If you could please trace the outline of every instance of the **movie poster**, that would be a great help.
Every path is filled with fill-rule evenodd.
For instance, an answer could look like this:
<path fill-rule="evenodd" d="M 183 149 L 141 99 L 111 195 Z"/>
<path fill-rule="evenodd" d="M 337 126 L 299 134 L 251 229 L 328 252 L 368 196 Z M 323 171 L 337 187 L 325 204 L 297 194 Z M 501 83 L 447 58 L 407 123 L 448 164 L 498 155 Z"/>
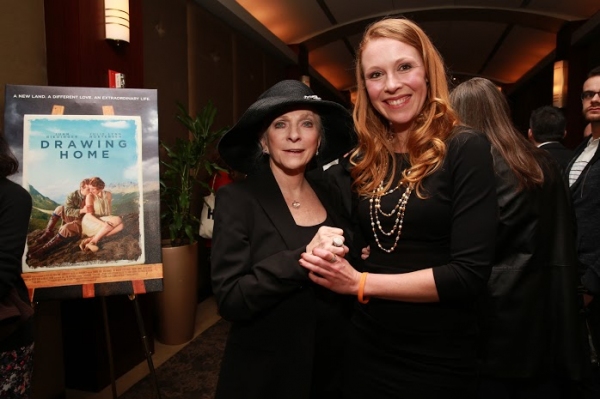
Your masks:
<path fill-rule="evenodd" d="M 76 88 L 8 85 L 6 89 L 5 136 L 21 165 L 19 173 L 10 178 L 30 191 L 33 202 L 26 249 L 23 255 L 23 277 L 36 299 L 141 293 L 162 290 L 162 271 L 160 243 L 158 133 L 156 91 L 143 89 Z"/>

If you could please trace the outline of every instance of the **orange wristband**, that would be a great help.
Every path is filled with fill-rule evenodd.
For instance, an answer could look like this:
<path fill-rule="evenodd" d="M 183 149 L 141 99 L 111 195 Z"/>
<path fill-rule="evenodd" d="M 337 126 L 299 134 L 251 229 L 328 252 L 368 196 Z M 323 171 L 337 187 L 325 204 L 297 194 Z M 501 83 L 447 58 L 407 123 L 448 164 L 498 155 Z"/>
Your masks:
<path fill-rule="evenodd" d="M 368 272 L 362 272 L 361 276 L 358 289 L 357 298 L 360 303 L 365 304 L 369 302 L 369 298 L 364 297 L 364 287 L 365 285 Z"/>

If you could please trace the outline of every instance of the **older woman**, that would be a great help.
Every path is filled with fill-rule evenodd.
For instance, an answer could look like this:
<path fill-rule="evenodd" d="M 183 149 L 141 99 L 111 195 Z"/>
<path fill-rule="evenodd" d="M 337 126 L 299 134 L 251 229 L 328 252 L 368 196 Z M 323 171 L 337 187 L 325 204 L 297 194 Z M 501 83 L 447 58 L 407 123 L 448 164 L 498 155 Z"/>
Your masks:
<path fill-rule="evenodd" d="M 473 398 L 476 390 L 476 344 L 477 340 L 476 299 L 485 289 L 492 264 L 497 221 L 493 171 L 489 145 L 484 137 L 458 125 L 458 118 L 450 106 L 444 65 L 437 51 L 420 27 L 406 19 L 384 19 L 373 24 L 366 31 L 357 52 L 356 75 L 358 86 L 354 120 L 359 139 L 358 148 L 352 153 L 349 167 L 357 200 L 355 211 L 360 230 L 370 248 L 362 274 L 340 257 L 332 264 L 329 250 L 317 248 L 302 255 L 301 264 L 310 271 L 311 280 L 336 292 L 356 296 L 357 300 L 352 319 L 347 355 L 344 391 L 346 398 L 411 398 Z"/>
<path fill-rule="evenodd" d="M 318 247 L 326 249 L 334 260 L 347 254 L 349 237 L 342 228 L 325 226 L 344 226 L 336 213 L 337 207 L 319 176 L 320 169 L 315 169 L 315 177 L 307 173 L 308 169 L 333 160 L 351 149 L 355 141 L 349 112 L 337 103 L 322 100 L 300 81 L 287 80 L 278 83 L 266 91 L 243 115 L 239 121 L 221 140 L 218 147 L 221 156 L 231 168 L 248 175 L 246 179 L 221 187 L 216 195 L 215 218 L 212 248 L 212 283 L 220 314 L 232 323 L 221 367 L 216 398 L 277 399 L 339 398 L 338 373 L 340 369 L 341 351 L 344 341 L 345 299 L 311 283 L 306 272 L 298 263 L 301 253 Z"/>

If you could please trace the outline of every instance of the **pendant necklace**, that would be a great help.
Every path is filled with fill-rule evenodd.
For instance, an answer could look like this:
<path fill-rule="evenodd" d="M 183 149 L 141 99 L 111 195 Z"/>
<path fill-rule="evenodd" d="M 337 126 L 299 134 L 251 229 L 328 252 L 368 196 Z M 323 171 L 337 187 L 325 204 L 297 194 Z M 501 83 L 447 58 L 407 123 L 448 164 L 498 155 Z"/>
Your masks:
<path fill-rule="evenodd" d="M 408 184 L 405 191 L 399 199 L 397 203 L 390 212 L 386 213 L 381 208 L 381 198 L 392 193 L 404 185 L 404 182 L 394 188 L 386 192 L 383 191 L 383 182 L 381 182 L 377 188 L 373 190 L 373 194 L 369 200 L 370 219 L 371 225 L 375 240 L 379 248 L 388 253 L 393 252 L 397 246 L 402 231 L 405 208 L 414 186 L 413 182 Z M 381 244 L 376 230 L 387 236 L 391 236 L 396 233 L 394 244 L 389 248 L 384 248 Z M 387 232 L 383 230 L 380 222 L 379 213 L 384 217 L 391 218 L 396 214 L 396 218 L 391 230 Z"/>
<path fill-rule="evenodd" d="M 291 205 L 292 205 L 292 207 L 296 209 L 300 208 L 301 205 L 299 201 L 298 203 L 298 201 L 294 200 Z"/>

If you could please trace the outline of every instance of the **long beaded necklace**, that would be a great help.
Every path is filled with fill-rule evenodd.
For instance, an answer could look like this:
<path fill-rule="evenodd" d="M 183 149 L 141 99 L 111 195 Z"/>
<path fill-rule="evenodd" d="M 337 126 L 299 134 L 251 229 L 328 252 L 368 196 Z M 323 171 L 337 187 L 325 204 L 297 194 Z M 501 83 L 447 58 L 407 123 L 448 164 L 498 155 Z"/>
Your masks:
<path fill-rule="evenodd" d="M 414 186 L 413 182 L 408 184 L 405 191 L 399 199 L 397 203 L 388 214 L 381 209 L 381 198 L 394 192 L 405 184 L 400 184 L 394 188 L 384 192 L 383 187 L 383 182 L 381 182 L 377 188 L 373 192 L 373 196 L 369 199 L 370 205 L 370 217 L 371 225 L 375 240 L 379 248 L 388 253 L 393 252 L 397 246 L 402 231 L 405 208 Z M 394 243 L 391 248 L 388 249 L 383 247 L 380 242 L 377 233 L 377 229 L 383 234 L 387 236 L 392 236 L 396 231 L 396 237 Z M 379 220 L 379 213 L 385 217 L 392 218 L 396 213 L 396 218 L 392 229 L 388 232 L 384 231 Z"/>

